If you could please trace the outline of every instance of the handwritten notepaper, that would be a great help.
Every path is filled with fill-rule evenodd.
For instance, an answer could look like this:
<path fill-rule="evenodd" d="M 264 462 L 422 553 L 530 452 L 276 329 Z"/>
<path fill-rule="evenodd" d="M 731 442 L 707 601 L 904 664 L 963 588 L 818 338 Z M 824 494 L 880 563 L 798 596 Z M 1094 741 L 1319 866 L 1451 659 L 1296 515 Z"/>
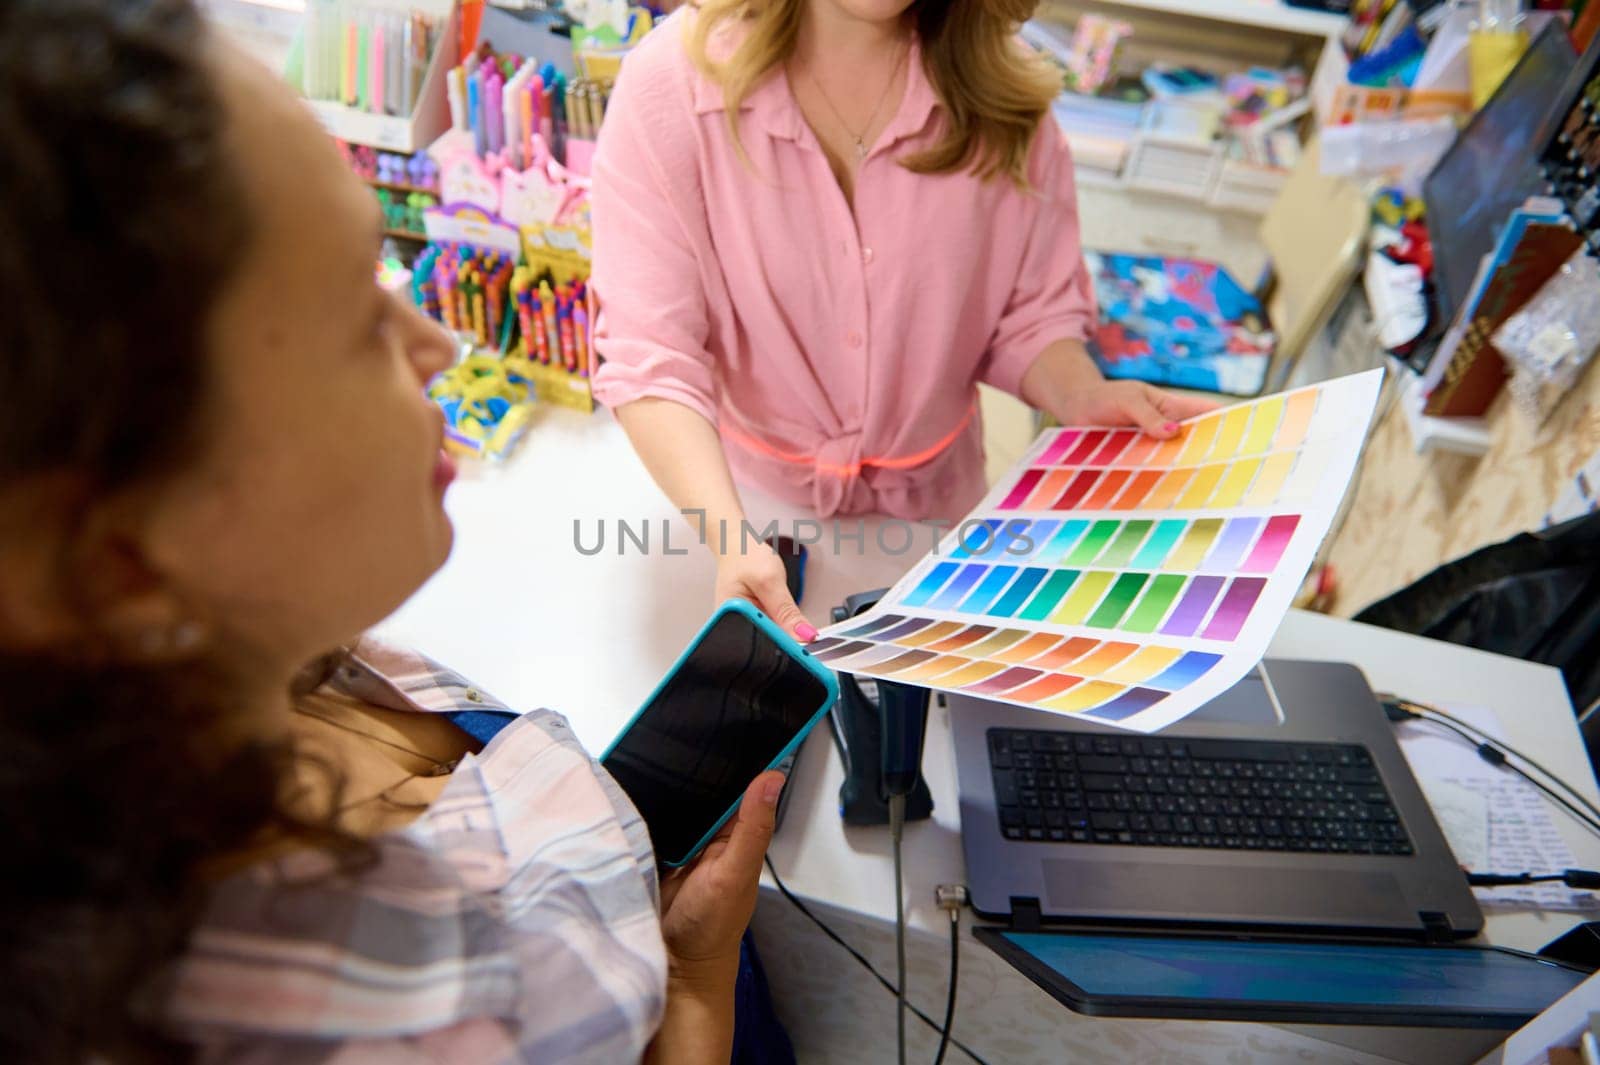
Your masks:
<path fill-rule="evenodd" d="M 1484 762 L 1463 739 L 1436 725 L 1411 721 L 1398 727 L 1399 741 L 1460 864 L 1471 871 L 1515 874 L 1527 871 L 1539 874 L 1564 870 L 1578 864 L 1555 819 L 1568 816 L 1522 778 Z M 1592 892 L 1571 890 L 1558 883 L 1474 889 L 1480 904 L 1486 908 L 1558 910 L 1581 912 L 1600 910 L 1600 899 Z M 1445 710 L 1495 738 L 1504 734 L 1492 711 L 1480 707 L 1451 706 Z"/>

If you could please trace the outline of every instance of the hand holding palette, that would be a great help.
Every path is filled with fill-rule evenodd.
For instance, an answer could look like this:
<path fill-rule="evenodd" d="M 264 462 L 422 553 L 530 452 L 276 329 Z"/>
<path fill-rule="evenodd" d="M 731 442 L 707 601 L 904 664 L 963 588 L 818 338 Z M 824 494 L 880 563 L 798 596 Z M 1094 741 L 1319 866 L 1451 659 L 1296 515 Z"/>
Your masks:
<path fill-rule="evenodd" d="M 1259 661 L 1303 579 L 1349 485 L 1381 384 L 1381 371 L 1375 370 L 1191 418 L 1173 440 L 1161 441 L 1129 429 L 1063 428 L 1046 432 L 970 516 L 866 614 L 831 627 L 809 648 L 814 656 L 838 670 L 962 692 L 1149 733 L 1172 724 L 1233 685 Z"/>

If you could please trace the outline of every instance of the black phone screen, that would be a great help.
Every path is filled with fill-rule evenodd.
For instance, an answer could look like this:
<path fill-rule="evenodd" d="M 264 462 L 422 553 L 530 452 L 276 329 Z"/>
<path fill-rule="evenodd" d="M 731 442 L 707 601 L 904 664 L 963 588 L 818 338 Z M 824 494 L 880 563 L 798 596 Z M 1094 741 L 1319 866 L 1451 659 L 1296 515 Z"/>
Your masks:
<path fill-rule="evenodd" d="M 741 613 L 729 612 L 720 615 L 602 762 L 642 814 L 660 862 L 683 862 L 706 834 L 738 800 L 753 779 L 768 767 L 822 708 L 829 694 L 826 685 Z"/>

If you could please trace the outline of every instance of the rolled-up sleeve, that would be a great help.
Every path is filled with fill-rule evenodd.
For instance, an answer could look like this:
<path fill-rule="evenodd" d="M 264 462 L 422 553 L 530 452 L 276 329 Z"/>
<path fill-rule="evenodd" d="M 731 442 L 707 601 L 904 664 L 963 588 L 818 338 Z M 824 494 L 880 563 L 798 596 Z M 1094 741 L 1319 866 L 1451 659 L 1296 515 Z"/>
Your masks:
<path fill-rule="evenodd" d="M 692 119 L 675 94 L 654 80 L 651 69 L 630 69 L 633 57 L 625 64 L 606 115 L 592 170 L 593 264 L 592 281 L 601 309 L 596 325 L 595 348 L 602 361 L 593 381 L 595 398 L 614 408 L 647 396 L 671 400 L 691 408 L 715 424 L 717 385 L 715 363 L 706 346 L 710 325 L 694 233 L 705 230 L 686 214 L 693 209 L 698 182 L 691 151 L 661 150 L 660 138 L 693 137 Z"/>
<path fill-rule="evenodd" d="M 1092 284 L 1083 259 L 1073 167 L 1065 137 L 1050 114 L 1045 114 L 1034 146 L 1029 177 L 1038 198 L 1034 223 L 1027 228 L 1021 265 L 1009 300 L 991 338 L 980 380 L 1013 395 L 1019 395 L 1022 378 L 1040 354 L 1051 344 L 1061 340 L 1083 340 L 1088 334 L 1095 312 Z"/>

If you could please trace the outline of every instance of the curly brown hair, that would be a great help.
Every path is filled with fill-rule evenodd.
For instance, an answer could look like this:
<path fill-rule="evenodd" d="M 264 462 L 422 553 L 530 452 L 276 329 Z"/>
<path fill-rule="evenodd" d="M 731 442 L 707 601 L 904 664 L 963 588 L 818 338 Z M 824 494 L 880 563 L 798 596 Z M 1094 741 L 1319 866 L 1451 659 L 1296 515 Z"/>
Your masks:
<path fill-rule="evenodd" d="M 224 106 L 208 65 L 214 53 L 204 22 L 187 0 L 4 0 L 0 10 L 0 383 L 0 500 L 41 478 L 66 474 L 100 497 L 167 475 L 206 433 L 206 318 L 248 248 L 250 212 L 226 157 Z M 180 953 L 203 899 L 206 865 L 273 830 L 309 830 L 278 809 L 291 753 L 286 743 L 218 744 L 219 727 L 231 716 L 224 682 L 201 666 L 144 670 L 64 647 L 42 653 L 5 650 L 0 632 L 0 845 L 12 870 L 0 888 L 0 1061 L 29 1063 L 174 1060 L 184 1049 L 161 1035 L 162 973 Z"/>

